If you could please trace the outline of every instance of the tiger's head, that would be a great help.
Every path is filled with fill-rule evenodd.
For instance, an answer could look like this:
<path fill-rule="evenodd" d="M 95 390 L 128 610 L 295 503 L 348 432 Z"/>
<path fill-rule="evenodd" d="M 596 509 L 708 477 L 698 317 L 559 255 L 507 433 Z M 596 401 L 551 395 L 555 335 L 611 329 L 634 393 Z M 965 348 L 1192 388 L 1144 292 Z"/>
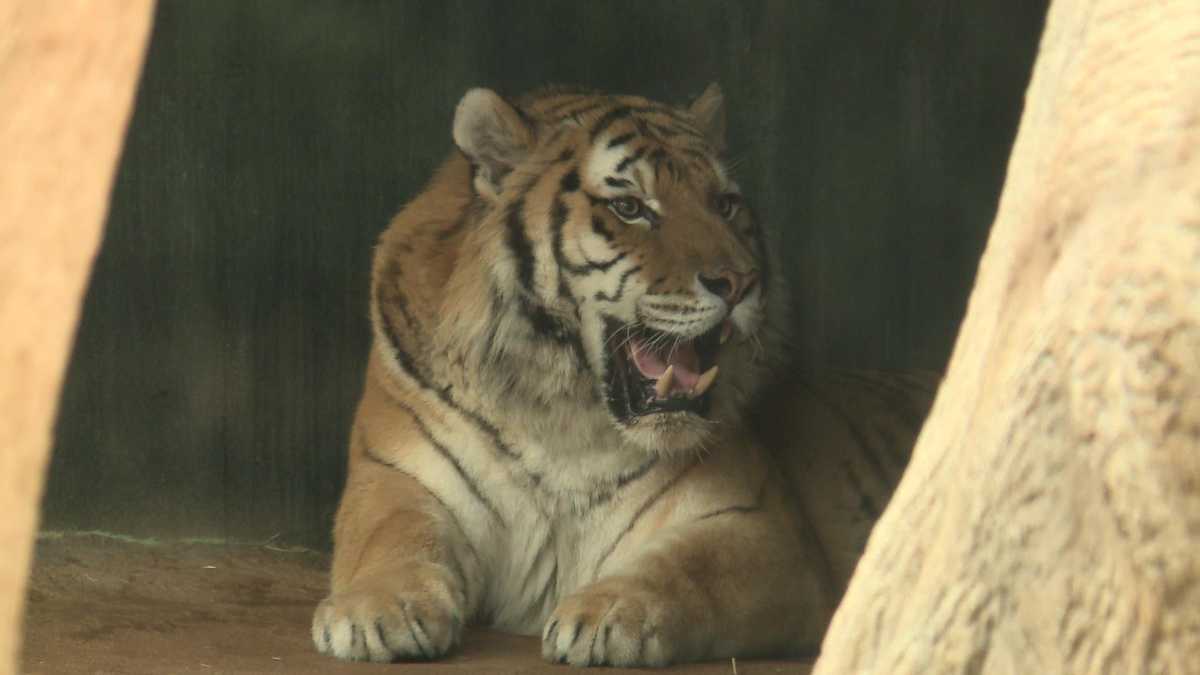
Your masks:
<path fill-rule="evenodd" d="M 497 382 L 496 395 L 532 398 L 549 409 L 569 398 L 596 415 L 604 415 L 626 440 L 655 453 L 701 446 L 715 424 L 737 415 L 764 374 L 764 323 L 774 294 L 763 233 L 723 160 L 725 119 L 722 92 L 712 84 L 690 107 L 677 108 L 639 98 L 549 89 L 513 103 L 486 89 L 469 90 L 457 107 L 452 136 L 471 166 L 473 222 L 456 259 L 459 271 L 477 262 L 487 266 L 485 287 L 449 279 L 447 293 L 461 293 L 459 301 L 447 301 L 444 340 L 467 338 L 474 366 Z"/>

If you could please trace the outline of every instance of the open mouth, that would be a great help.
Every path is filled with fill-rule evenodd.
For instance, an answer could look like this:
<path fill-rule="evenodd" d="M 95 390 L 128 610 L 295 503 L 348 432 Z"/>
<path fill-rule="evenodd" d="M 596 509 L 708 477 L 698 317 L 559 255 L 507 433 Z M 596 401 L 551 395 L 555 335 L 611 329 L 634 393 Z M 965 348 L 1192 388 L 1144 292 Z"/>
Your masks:
<path fill-rule="evenodd" d="M 619 419 L 628 420 L 654 413 L 690 412 L 702 416 L 707 414 L 710 398 L 718 373 L 716 361 L 720 348 L 732 333 L 732 323 L 726 320 L 698 337 L 685 338 L 669 333 L 645 329 L 636 329 L 624 339 L 613 338 L 614 330 L 610 330 L 610 357 L 612 365 L 610 369 L 609 406 Z"/>

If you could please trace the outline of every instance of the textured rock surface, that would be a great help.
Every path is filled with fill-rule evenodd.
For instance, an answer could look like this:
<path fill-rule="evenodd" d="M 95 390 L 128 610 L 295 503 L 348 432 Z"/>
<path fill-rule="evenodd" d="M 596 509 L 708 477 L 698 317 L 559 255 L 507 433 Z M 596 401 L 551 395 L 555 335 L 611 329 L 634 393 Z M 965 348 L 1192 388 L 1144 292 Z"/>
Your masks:
<path fill-rule="evenodd" d="M 904 674 L 912 673 L 1200 673 L 1200 5 L 1192 1 L 1059 0 L 1052 7 L 1000 207 L 948 373 L 903 481 L 874 534 L 826 639 L 815 673 Z"/>
<path fill-rule="evenodd" d="M 43 3 L 0 0 L 0 169 L 0 444 L 0 540 L 5 548 L 0 555 L 0 673 L 13 672 L 18 628 L 47 454 L 61 378 L 74 330 L 81 296 L 100 234 L 113 172 L 140 67 L 151 7 L 147 0 L 106 0 L 102 3 L 68 0 Z"/>

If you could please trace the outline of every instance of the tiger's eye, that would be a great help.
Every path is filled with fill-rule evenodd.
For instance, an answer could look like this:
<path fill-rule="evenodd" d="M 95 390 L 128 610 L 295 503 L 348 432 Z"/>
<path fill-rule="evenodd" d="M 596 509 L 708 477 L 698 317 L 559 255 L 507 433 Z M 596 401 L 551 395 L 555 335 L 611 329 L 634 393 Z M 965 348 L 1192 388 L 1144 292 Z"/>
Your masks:
<path fill-rule="evenodd" d="M 718 196 L 716 205 L 719 214 L 726 219 L 732 219 L 737 212 L 741 199 L 739 195 L 731 193 L 727 193 Z"/>
<path fill-rule="evenodd" d="M 624 220 L 635 220 L 643 216 L 643 205 L 640 200 L 633 197 L 624 196 L 626 197 L 618 197 L 610 200 L 610 206 L 615 213 Z"/>

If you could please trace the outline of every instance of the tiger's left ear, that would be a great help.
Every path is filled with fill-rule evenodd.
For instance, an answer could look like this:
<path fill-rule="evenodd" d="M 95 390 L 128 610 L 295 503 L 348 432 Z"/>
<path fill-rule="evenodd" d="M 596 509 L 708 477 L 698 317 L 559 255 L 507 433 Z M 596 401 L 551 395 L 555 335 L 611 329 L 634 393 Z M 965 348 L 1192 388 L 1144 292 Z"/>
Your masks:
<path fill-rule="evenodd" d="M 474 188 L 484 196 L 494 200 L 498 195 L 502 179 L 527 156 L 534 143 L 534 132 L 518 110 L 493 91 L 482 88 L 468 90 L 457 107 L 453 125 L 453 137 L 456 144 L 476 168 Z"/>
<path fill-rule="evenodd" d="M 709 84 L 701 95 L 689 106 L 688 111 L 695 120 L 698 128 L 706 137 L 718 152 L 723 152 L 726 148 L 726 119 L 723 93 L 719 85 L 714 82 Z"/>

